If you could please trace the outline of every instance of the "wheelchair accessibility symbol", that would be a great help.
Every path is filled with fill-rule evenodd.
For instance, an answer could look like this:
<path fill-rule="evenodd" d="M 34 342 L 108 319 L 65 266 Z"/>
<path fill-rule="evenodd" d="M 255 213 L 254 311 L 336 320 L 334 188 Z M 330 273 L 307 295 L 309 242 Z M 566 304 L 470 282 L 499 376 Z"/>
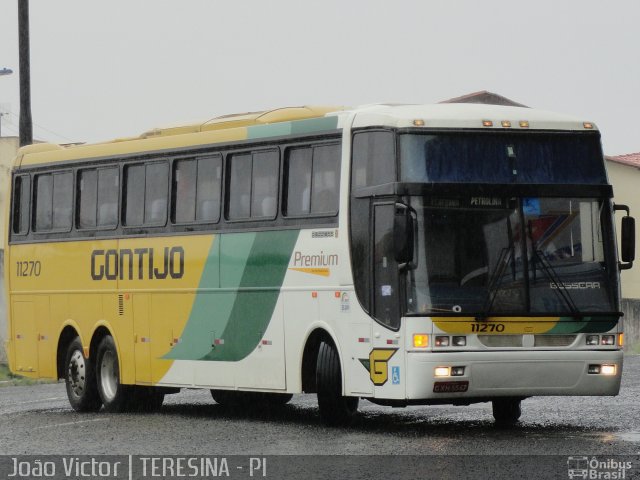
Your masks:
<path fill-rule="evenodd" d="M 396 385 L 400 384 L 400 368 L 399 366 L 395 366 L 393 367 L 392 368 L 392 384 Z"/>

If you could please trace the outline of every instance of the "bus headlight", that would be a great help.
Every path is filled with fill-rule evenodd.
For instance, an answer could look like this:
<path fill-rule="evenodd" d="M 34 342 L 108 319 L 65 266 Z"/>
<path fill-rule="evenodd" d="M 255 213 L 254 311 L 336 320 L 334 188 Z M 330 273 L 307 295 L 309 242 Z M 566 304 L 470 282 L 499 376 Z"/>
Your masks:
<path fill-rule="evenodd" d="M 449 345 L 449 337 L 447 336 L 436 336 L 435 339 L 435 346 L 438 347 L 448 347 Z"/>
<path fill-rule="evenodd" d="M 599 336 L 597 335 L 588 335 L 586 338 L 586 344 L 589 345 L 599 345 Z"/>
<path fill-rule="evenodd" d="M 436 367 L 435 370 L 435 377 L 446 377 L 450 376 L 450 367 Z"/>
<path fill-rule="evenodd" d="M 452 344 L 453 346 L 462 347 L 466 346 L 466 337 L 464 336 L 453 336 L 452 339 Z"/>
<path fill-rule="evenodd" d="M 602 338 L 602 345 L 614 345 L 615 343 L 615 335 L 604 335 L 600 338 Z"/>

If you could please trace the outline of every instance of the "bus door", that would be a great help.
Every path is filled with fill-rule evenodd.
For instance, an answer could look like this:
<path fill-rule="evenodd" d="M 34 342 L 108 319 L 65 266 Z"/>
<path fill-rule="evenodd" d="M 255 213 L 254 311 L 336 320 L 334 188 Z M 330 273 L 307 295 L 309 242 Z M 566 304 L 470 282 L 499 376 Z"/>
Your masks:
<path fill-rule="evenodd" d="M 373 204 L 373 223 L 372 227 L 373 255 L 373 283 L 373 315 L 376 321 L 373 325 L 372 346 L 370 354 L 370 370 L 372 382 L 375 386 L 375 397 L 394 398 L 401 399 L 405 397 L 405 368 L 401 324 L 401 301 L 403 294 L 400 273 L 400 266 L 395 258 L 394 243 L 394 223 L 396 215 L 405 214 L 395 201 L 387 201 Z"/>

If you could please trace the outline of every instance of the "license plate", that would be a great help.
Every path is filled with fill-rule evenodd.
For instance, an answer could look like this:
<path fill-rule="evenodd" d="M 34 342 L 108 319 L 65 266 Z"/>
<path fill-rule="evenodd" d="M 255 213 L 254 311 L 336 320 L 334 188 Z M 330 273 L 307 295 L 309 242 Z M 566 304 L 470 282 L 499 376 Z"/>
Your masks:
<path fill-rule="evenodd" d="M 452 381 L 450 382 L 435 382 L 433 390 L 434 393 L 453 393 L 466 392 L 468 389 L 469 381 Z"/>

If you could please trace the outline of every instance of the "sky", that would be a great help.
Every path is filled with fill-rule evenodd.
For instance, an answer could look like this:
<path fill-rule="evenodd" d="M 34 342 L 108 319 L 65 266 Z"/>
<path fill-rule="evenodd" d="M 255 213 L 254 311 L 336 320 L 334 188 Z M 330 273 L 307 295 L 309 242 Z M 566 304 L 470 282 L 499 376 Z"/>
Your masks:
<path fill-rule="evenodd" d="M 538 0 L 534 1 L 472 0 L 94 0 L 30 0 L 32 99 L 35 138 L 60 143 L 80 141 L 92 142 L 137 135 L 152 128 L 209 119 L 220 115 L 299 105 L 360 105 L 374 103 L 433 103 L 484 89 L 532 107 L 574 115 L 596 123 L 602 132 L 605 153 L 611 155 L 639 152 L 640 70 L 640 3 L 636 0 Z M 0 68 L 11 68 L 15 74 L 0 77 L 1 135 L 17 135 L 19 112 L 17 0 L 0 0 Z"/>

